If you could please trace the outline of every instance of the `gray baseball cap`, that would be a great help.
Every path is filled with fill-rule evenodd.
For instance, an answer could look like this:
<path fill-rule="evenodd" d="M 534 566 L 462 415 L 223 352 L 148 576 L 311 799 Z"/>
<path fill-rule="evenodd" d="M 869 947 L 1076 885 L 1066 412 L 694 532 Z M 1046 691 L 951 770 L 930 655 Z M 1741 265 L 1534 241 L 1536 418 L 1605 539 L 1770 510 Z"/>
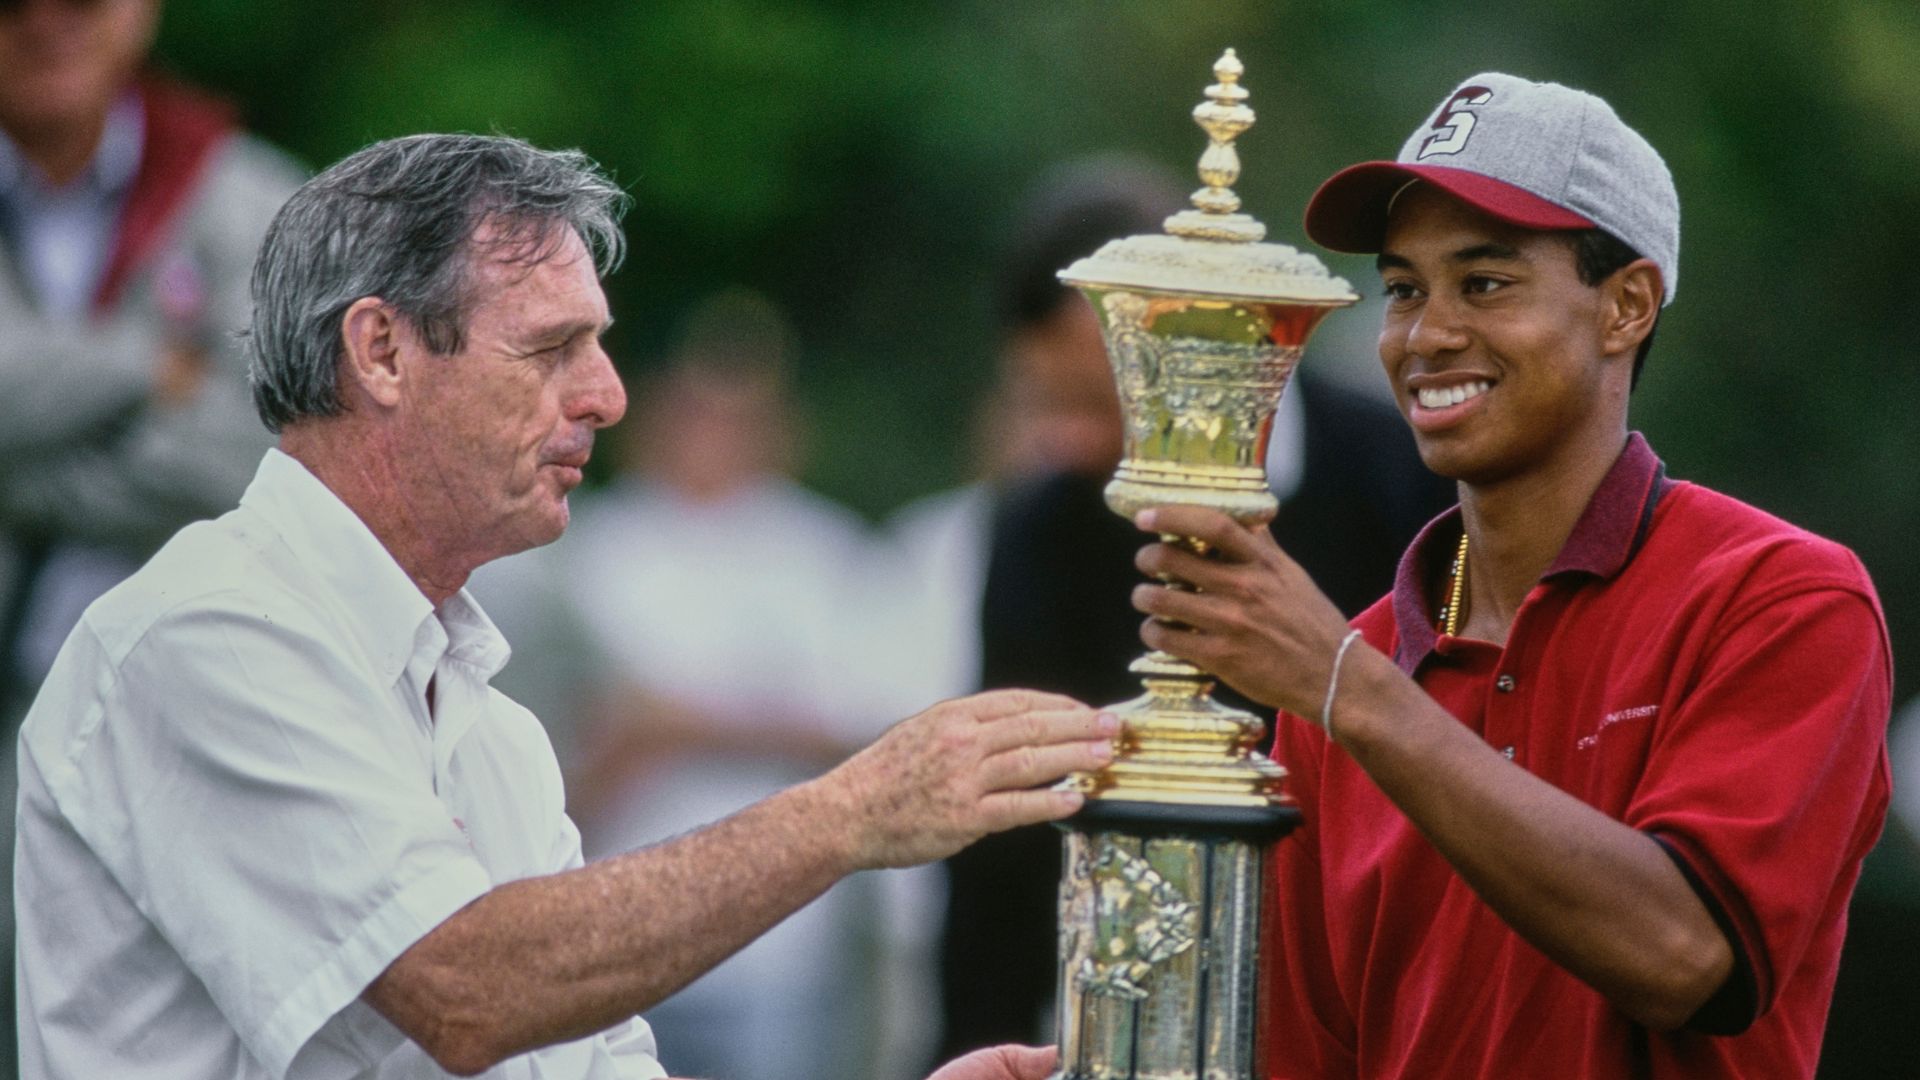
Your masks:
<path fill-rule="evenodd" d="M 1414 181 L 1426 181 L 1494 217 L 1522 227 L 1545 230 L 1603 229 L 1652 261 L 1662 272 L 1667 304 L 1674 298 L 1678 282 L 1679 204 L 1672 177 L 1660 155 L 1601 98 L 1559 84 L 1535 82 L 1500 73 L 1482 73 L 1466 80 L 1442 101 L 1430 122 L 1412 132 L 1395 161 L 1366 162 L 1344 169 L 1323 183 L 1308 204 L 1304 229 L 1313 240 L 1332 251 L 1373 254 L 1381 249 L 1393 199 Z"/>

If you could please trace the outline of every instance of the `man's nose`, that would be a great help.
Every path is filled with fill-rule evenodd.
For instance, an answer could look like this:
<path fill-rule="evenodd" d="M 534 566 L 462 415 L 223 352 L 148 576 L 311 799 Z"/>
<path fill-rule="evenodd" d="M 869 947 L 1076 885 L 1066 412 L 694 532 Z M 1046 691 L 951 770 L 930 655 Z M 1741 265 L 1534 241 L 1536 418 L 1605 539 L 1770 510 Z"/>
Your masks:
<path fill-rule="evenodd" d="M 595 428 L 604 428 L 618 422 L 627 410 L 627 398 L 625 388 L 609 356 L 601 345 L 594 343 L 589 356 L 583 358 L 579 383 L 575 388 L 569 412 L 572 417 L 584 420 Z"/>
<path fill-rule="evenodd" d="M 1408 351 L 1420 356 L 1432 357 L 1462 350 L 1468 347 L 1470 336 L 1466 329 L 1461 307 L 1457 300 L 1444 296 L 1430 296 L 1421 304 L 1420 309 L 1407 326 L 1405 346 Z"/>

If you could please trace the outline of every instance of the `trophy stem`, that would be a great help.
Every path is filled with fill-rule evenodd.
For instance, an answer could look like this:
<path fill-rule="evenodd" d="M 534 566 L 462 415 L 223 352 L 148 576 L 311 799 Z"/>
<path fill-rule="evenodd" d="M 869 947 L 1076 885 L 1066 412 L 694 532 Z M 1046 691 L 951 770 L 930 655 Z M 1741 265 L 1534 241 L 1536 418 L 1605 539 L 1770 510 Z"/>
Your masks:
<path fill-rule="evenodd" d="M 1190 696 L 1196 698 L 1209 695 L 1215 681 L 1196 665 L 1160 650 L 1151 650 L 1129 664 L 1129 672 L 1153 678 L 1157 681 L 1172 679 L 1184 679 L 1193 681 L 1197 684 Z M 1150 685 L 1144 678 L 1143 685 Z"/>

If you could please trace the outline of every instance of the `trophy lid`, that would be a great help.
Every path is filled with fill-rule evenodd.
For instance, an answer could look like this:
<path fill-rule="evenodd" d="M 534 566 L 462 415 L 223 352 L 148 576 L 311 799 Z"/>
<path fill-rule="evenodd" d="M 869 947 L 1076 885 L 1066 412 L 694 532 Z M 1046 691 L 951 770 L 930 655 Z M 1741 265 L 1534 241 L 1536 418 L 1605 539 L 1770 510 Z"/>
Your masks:
<path fill-rule="evenodd" d="M 1238 212 L 1242 202 L 1230 187 L 1239 177 L 1240 162 L 1232 141 L 1254 123 L 1254 111 L 1244 103 L 1250 94 L 1238 82 L 1245 68 L 1230 47 L 1213 66 L 1216 82 L 1205 89 L 1208 100 L 1193 109 L 1194 120 L 1209 134 L 1210 144 L 1199 160 L 1198 173 L 1206 185 L 1192 194 L 1193 207 L 1166 218 L 1165 233 L 1138 235 L 1112 241 L 1058 274 L 1062 281 L 1080 287 L 1117 288 L 1273 302 L 1344 305 L 1359 299 L 1345 280 L 1332 275 L 1317 257 L 1286 245 L 1262 242 L 1267 228 L 1253 216 Z"/>

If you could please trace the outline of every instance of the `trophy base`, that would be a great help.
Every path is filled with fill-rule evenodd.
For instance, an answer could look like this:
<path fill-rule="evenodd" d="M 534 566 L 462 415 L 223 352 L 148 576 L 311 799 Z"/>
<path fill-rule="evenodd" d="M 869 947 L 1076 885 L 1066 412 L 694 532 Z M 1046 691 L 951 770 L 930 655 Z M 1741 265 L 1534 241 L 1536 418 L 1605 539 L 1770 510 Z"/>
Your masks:
<path fill-rule="evenodd" d="M 1295 806 L 1240 807 L 1094 801 L 1060 826 L 1064 834 L 1064 870 L 1059 899 L 1061 976 L 1058 1009 L 1061 1061 L 1053 1080 L 1254 1080 L 1258 941 L 1267 851 L 1303 818 Z"/>

